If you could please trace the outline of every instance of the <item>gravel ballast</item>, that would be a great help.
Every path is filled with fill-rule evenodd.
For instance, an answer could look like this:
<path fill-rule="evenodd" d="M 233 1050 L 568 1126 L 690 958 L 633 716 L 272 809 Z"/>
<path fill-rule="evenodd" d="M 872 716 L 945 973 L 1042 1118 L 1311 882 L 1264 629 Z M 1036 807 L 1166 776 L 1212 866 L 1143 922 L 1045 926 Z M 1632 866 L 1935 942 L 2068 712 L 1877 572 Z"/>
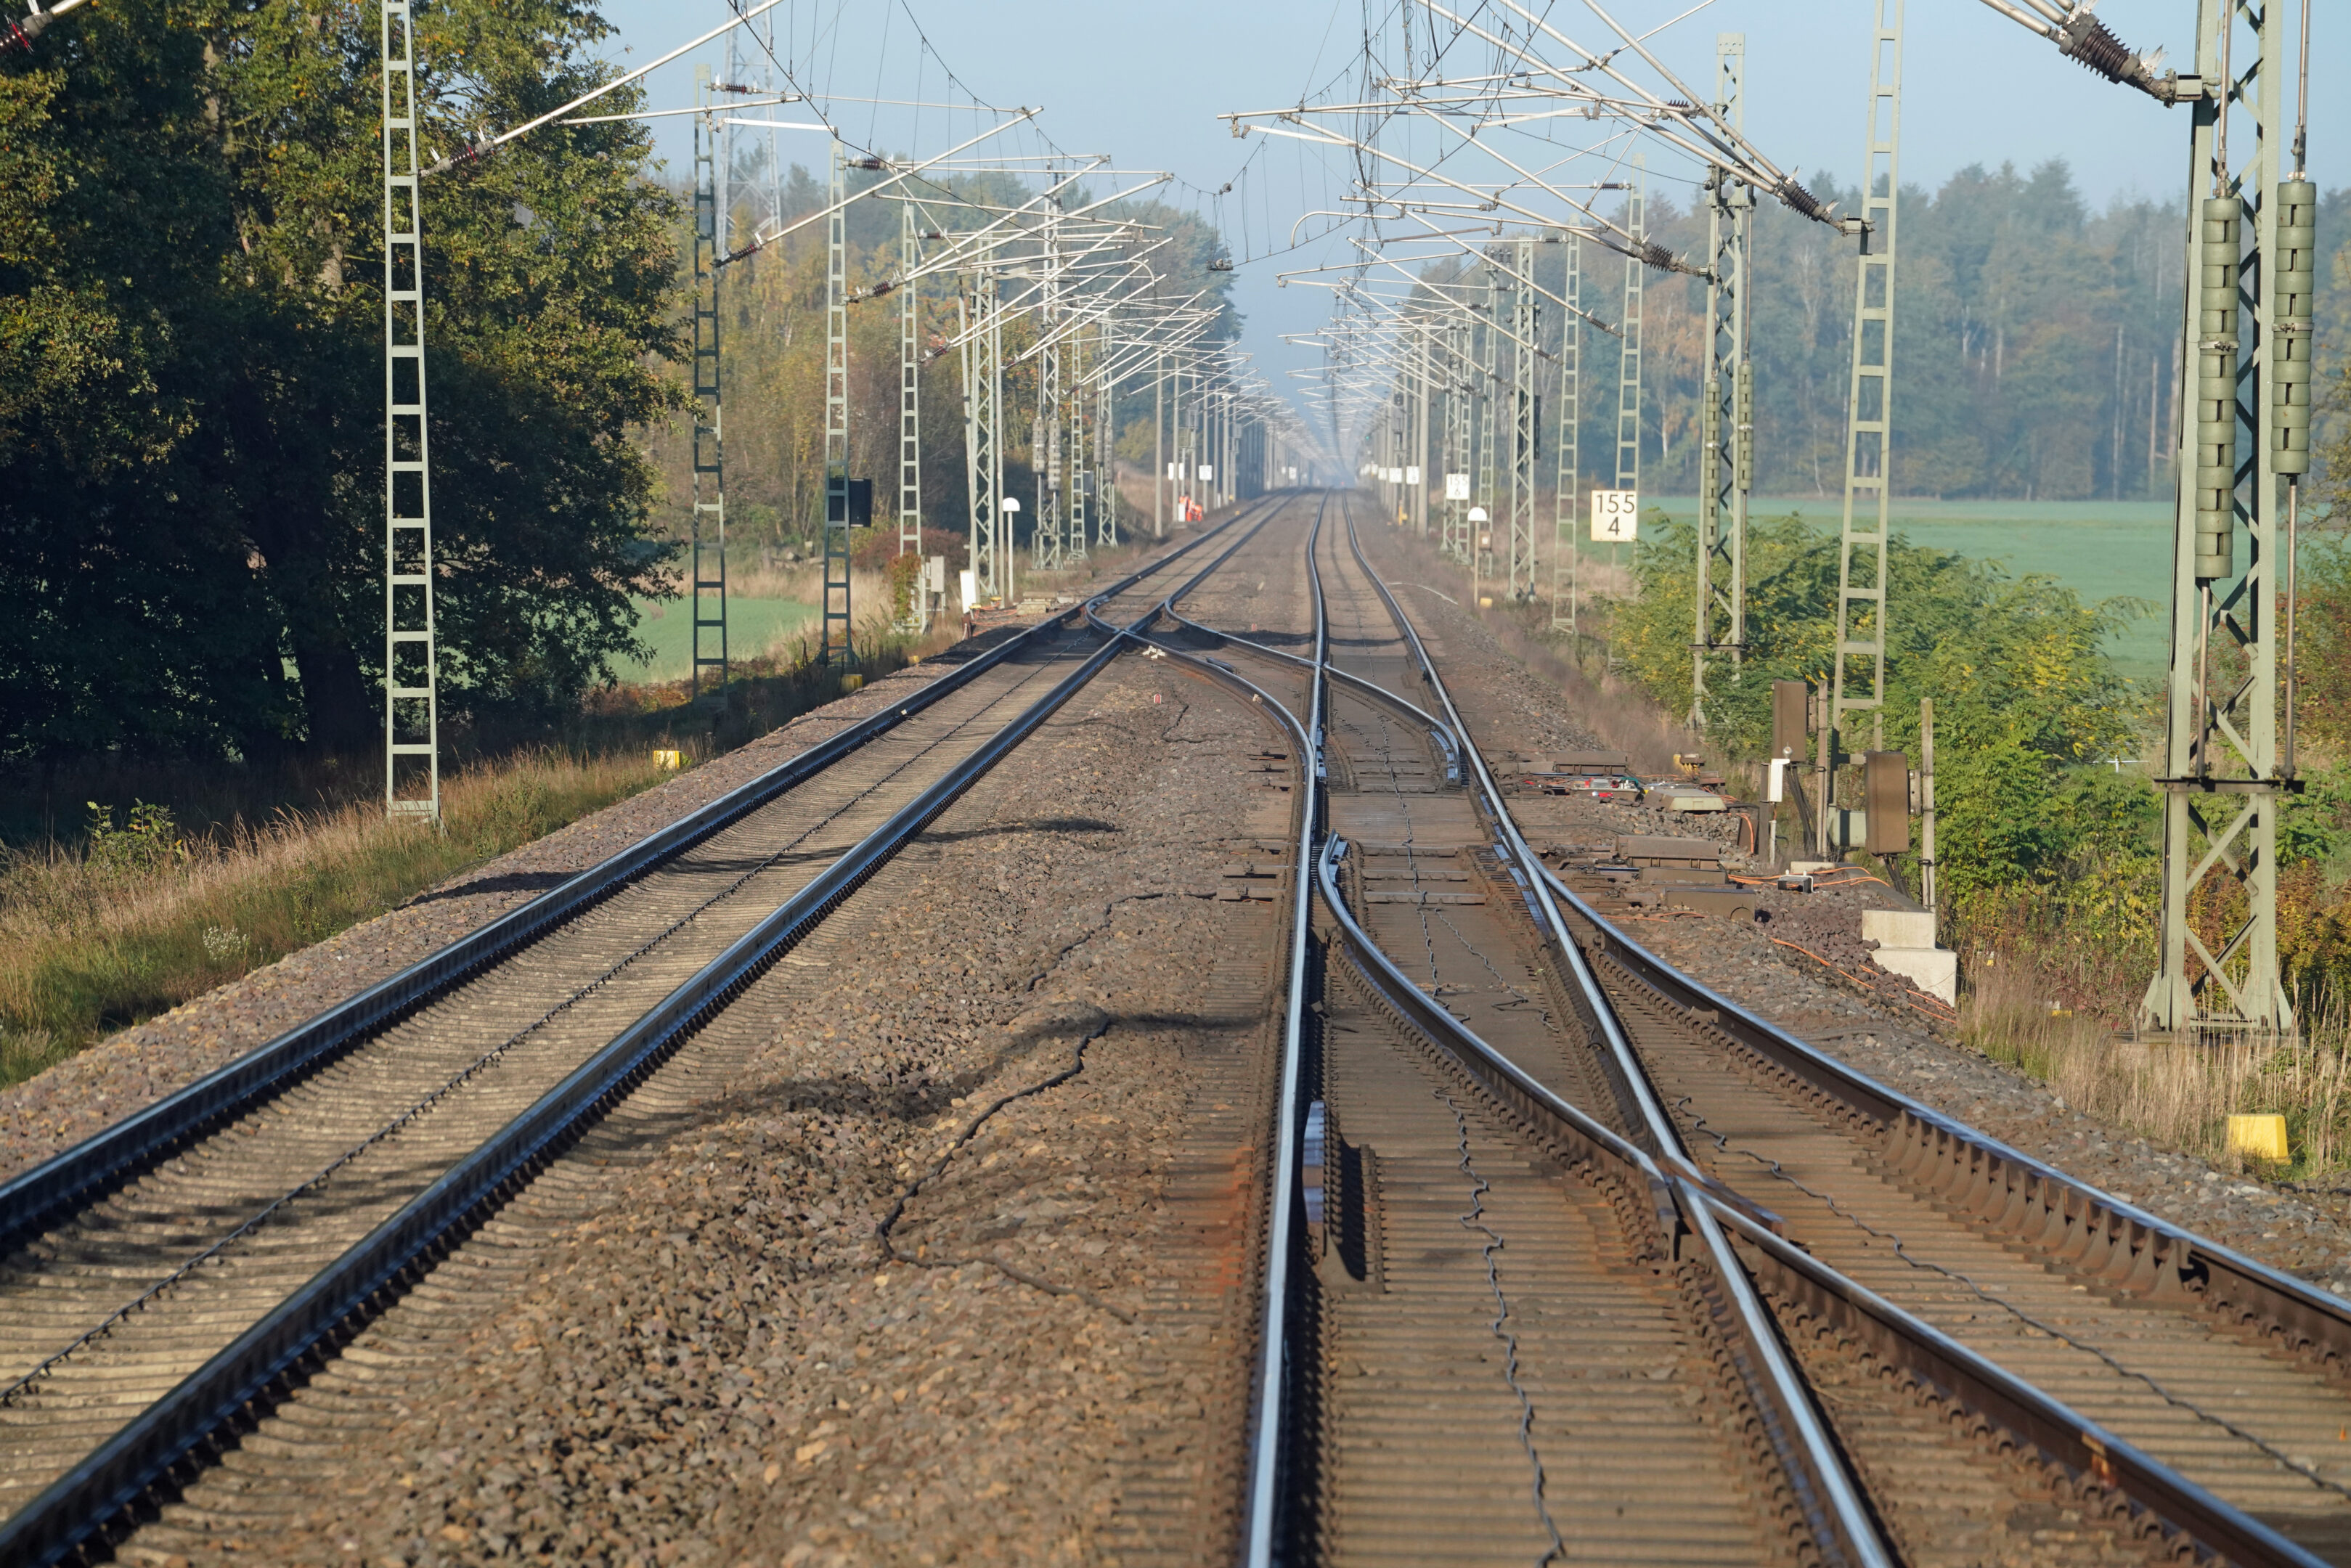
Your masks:
<path fill-rule="evenodd" d="M 2032 1077 L 1946 1037 L 1949 1029 L 1896 998 L 1907 988 L 1869 964 L 1861 985 L 1826 972 L 1821 959 L 1850 971 L 1863 964 L 1860 912 L 1892 902 L 1868 884 L 1831 893 L 1761 894 L 1774 920 L 1767 926 L 1712 917 L 1644 917 L 1623 927 L 1636 941 L 1698 979 L 1880 1082 L 2147 1210 L 2341 1294 L 2351 1293 L 2351 1193 L 2292 1191 L 2168 1149 L 2082 1113 Z M 1460 584 L 1417 542 L 1374 525 L 1358 525 L 1366 550 L 1384 577 L 1396 583 L 1424 582 L 1421 591 L 1400 593 L 1497 775 L 1552 747 L 1573 751 L 1600 745 L 1557 689 L 1504 650 L 1491 627 L 1457 603 Z M 1661 812 L 1639 806 L 1536 796 L 1512 801 L 1534 843 L 1598 844 L 1619 833 L 1670 833 L 1732 840 L 1736 828 L 1722 818 Z M 1819 958 L 1774 944 L 1773 936 L 1813 949 Z"/>
<path fill-rule="evenodd" d="M 874 713 L 882 711 L 952 668 L 953 658 L 910 666 L 656 786 L 423 892 L 398 908 L 262 967 L 145 1022 L 115 1034 L 24 1082 L 0 1089 L 0 1180 L 56 1154 L 401 970 Z"/>
<path fill-rule="evenodd" d="M 1271 732 L 1240 704 L 1163 664 L 1119 661 L 648 1083 L 645 1106 L 563 1159 L 125 1548 L 141 1562 L 587 1563 L 1199 1562 L 1229 1552 L 1246 1397 L 1280 905 L 1241 894 L 1225 870 L 1287 835 L 1290 797 L 1245 759 Z"/>

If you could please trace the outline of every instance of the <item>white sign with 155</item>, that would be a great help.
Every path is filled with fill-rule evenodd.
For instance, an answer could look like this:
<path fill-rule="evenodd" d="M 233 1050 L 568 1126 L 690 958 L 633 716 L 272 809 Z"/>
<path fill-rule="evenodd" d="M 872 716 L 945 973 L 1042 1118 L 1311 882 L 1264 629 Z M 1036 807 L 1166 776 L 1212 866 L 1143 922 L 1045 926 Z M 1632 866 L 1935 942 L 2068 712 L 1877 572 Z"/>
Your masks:
<path fill-rule="evenodd" d="M 1638 492 L 1631 490 L 1595 489 L 1591 492 L 1590 538 L 1596 542 L 1626 542 L 1636 538 L 1638 509 Z"/>

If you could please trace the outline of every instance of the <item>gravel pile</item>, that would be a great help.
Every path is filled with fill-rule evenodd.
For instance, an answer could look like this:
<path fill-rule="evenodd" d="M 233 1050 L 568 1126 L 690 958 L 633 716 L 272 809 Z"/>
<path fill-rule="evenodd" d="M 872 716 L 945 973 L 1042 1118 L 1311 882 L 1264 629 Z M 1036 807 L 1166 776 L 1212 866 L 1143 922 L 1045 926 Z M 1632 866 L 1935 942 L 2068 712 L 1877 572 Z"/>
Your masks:
<path fill-rule="evenodd" d="M 897 701 L 969 654 L 959 652 L 899 672 L 726 754 L 418 894 L 399 908 L 271 964 L 106 1040 L 22 1083 L 0 1090 L 0 1180 L 54 1155 L 411 965 L 701 806 Z M 1008 629 L 958 647 L 979 651 L 1013 633 Z"/>
<path fill-rule="evenodd" d="M 151 1562 L 739 1563 L 1195 1562 L 1228 1555 L 1245 1399 L 1278 906 L 1223 897 L 1225 865 L 1286 831 L 1290 798 L 1246 769 L 1266 730 L 1230 700 L 1159 663 L 1118 663 L 705 1032 L 741 1051 L 722 1089 L 662 1127 L 641 1162 L 574 1161 L 543 1188 L 586 1183 L 580 1214 L 547 1232 L 426 1355 L 402 1354 L 423 1302 L 394 1308 L 166 1519 L 127 1542 L 125 1556 Z M 319 1437 L 349 1403 L 334 1381 L 369 1370 L 397 1417 L 360 1419 L 330 1444 Z"/>
<path fill-rule="evenodd" d="M 1644 918 L 1625 927 L 1635 939 L 1688 974 L 1879 1081 L 2116 1196 L 2341 1294 L 2351 1293 L 2351 1191 L 2305 1191 L 2255 1180 L 2094 1121 L 2026 1075 L 1952 1040 L 1902 981 L 1865 961 L 1858 917 L 1884 896 L 1864 887 L 1804 894 L 1766 892 L 1760 900 L 1774 917 L 1768 925 L 1740 926 L 1717 918 Z M 1406 600 L 1423 634 L 1443 638 L 1442 661 L 1458 706 L 1497 764 L 1555 745 L 1588 746 L 1559 694 L 1505 652 L 1481 622 L 1427 591 Z M 1536 844 L 1600 845 L 1620 831 L 1708 832 L 1679 813 L 1664 827 L 1646 809 L 1550 796 L 1512 801 Z M 1829 974 L 1822 964 L 1772 943 L 1773 936 L 1808 946 L 1862 982 Z M 1390 570 L 1380 531 L 1364 531 L 1365 549 Z"/>

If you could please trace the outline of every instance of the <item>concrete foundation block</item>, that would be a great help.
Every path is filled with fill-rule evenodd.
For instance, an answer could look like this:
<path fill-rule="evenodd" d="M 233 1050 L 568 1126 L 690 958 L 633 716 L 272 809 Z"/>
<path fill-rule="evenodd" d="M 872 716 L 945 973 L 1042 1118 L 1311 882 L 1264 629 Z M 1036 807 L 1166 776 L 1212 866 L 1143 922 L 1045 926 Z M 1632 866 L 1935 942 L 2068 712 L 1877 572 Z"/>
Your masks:
<path fill-rule="evenodd" d="M 1865 939 L 1876 941 L 1885 947 L 1932 948 L 1937 946 L 1936 916 L 1930 912 L 1879 909 L 1863 912 L 1862 933 Z"/>
<path fill-rule="evenodd" d="M 1949 950 L 1930 946 L 1896 946 L 1881 945 L 1872 956 L 1880 967 L 1907 978 L 1917 989 L 1955 1007 L 1957 982 L 1957 954 Z"/>

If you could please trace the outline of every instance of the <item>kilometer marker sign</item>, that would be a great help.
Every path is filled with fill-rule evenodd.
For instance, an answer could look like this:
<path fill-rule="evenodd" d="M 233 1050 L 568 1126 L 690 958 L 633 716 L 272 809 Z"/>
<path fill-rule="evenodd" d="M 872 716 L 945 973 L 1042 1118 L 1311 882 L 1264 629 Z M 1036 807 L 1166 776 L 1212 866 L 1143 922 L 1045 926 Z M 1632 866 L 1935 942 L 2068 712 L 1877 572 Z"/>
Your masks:
<path fill-rule="evenodd" d="M 1636 536 L 1638 511 L 1638 493 L 1633 490 L 1595 489 L 1591 492 L 1590 537 L 1593 541 L 1615 543 L 1632 541 Z"/>

